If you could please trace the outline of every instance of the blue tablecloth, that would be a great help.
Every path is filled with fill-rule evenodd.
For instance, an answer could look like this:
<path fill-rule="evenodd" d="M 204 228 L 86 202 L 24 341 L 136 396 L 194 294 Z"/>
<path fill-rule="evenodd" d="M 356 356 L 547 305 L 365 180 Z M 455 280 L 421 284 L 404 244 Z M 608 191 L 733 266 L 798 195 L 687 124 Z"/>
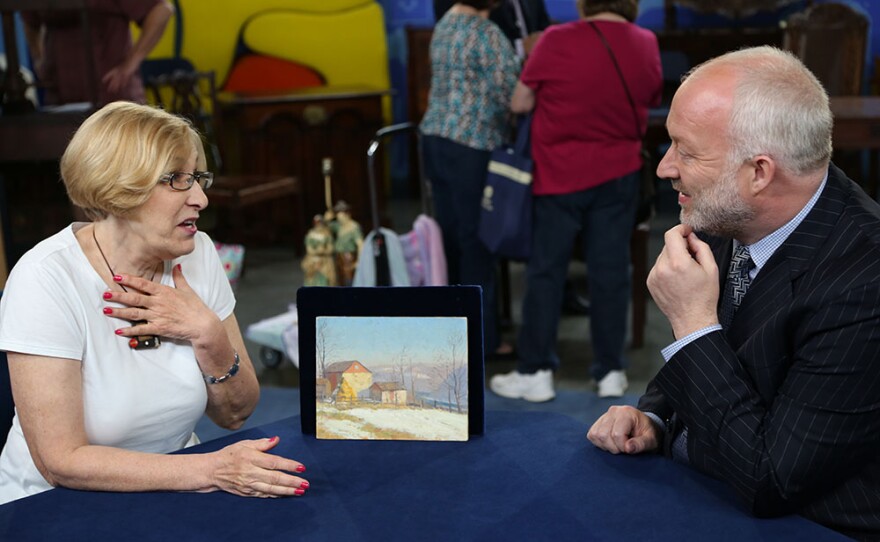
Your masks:
<path fill-rule="evenodd" d="M 725 485 L 656 455 L 632 457 L 616 456 L 597 450 L 585 438 L 583 424 L 566 415 L 543 412 L 491 412 L 486 413 L 486 434 L 464 442 L 329 441 L 301 434 L 299 417 L 293 417 L 202 444 L 189 451 L 210 451 L 244 438 L 282 437 L 276 452 L 304 462 L 311 487 L 303 498 L 263 499 L 237 497 L 226 493 L 195 494 L 162 492 L 122 494 L 57 489 L 0 506 L 0 540 L 233 540 L 238 541 L 305 540 L 354 542 L 364 540 L 506 540 L 774 540 L 843 540 L 839 534 L 797 516 L 767 520 L 750 517 Z"/>

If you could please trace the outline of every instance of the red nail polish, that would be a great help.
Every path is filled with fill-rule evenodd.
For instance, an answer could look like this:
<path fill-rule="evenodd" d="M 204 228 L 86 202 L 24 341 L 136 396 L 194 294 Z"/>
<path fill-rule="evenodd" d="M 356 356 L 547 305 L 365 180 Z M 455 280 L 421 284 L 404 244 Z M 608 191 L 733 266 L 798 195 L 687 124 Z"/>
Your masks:
<path fill-rule="evenodd" d="M 105 292 L 103 295 L 103 299 L 111 299 L 112 297 L 112 293 L 110 292 Z"/>
<path fill-rule="evenodd" d="M 114 275 L 113 278 L 114 281 L 118 282 L 122 281 L 122 276 L 118 275 Z"/>
<path fill-rule="evenodd" d="M 295 468 L 296 473 L 297 472 L 305 472 L 306 469 L 304 465 L 300 465 Z"/>
<path fill-rule="evenodd" d="M 310 485 L 308 481 L 302 481 L 300 485 L 300 488 L 303 489 L 307 489 L 311 486 Z"/>
<path fill-rule="evenodd" d="M 105 315 L 109 315 L 113 312 L 111 308 L 107 307 L 105 307 L 104 309 L 103 307 L 103 312 Z"/>
<path fill-rule="evenodd" d="M 298 496 L 300 496 L 304 495 L 305 491 L 302 489 L 295 489 L 294 494 Z"/>
<path fill-rule="evenodd" d="M 115 329 L 115 334 L 120 335 L 124 332 L 123 331 L 122 329 L 117 329 L 116 331 Z"/>
<path fill-rule="evenodd" d="M 182 271 L 182 266 L 181 264 L 177 264 L 176 267 L 178 271 Z"/>

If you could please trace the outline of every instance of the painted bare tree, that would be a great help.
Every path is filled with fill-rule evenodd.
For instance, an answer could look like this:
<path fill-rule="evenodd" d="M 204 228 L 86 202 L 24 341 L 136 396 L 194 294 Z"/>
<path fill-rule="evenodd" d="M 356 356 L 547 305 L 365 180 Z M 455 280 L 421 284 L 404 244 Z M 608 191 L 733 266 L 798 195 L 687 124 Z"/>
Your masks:
<path fill-rule="evenodd" d="M 412 356 L 408 353 L 408 348 L 405 344 L 395 358 L 394 366 L 398 376 L 400 384 L 405 388 L 406 379 L 405 378 L 405 373 L 408 368 L 410 372 L 411 388 L 410 402 L 415 401 L 415 380 L 412 374 Z"/>
<path fill-rule="evenodd" d="M 438 365 L 437 370 L 447 391 L 448 402 L 460 414 L 463 410 L 463 403 L 467 395 L 467 380 L 466 351 L 463 334 L 458 331 L 452 331 L 447 338 L 447 344 L 449 348 L 444 355 L 438 357 Z"/>
<path fill-rule="evenodd" d="M 433 372 L 437 377 L 441 384 L 442 388 L 446 393 L 446 399 L 445 403 L 450 406 L 447 408 L 452 411 L 453 397 L 451 387 L 449 384 L 451 368 L 451 363 L 445 352 L 436 352 L 434 355 L 434 367 Z M 440 391 L 439 386 L 437 391 Z"/>
<path fill-rule="evenodd" d="M 316 347 L 318 378 L 325 378 L 325 371 L 328 361 L 334 349 L 334 345 L 328 329 L 329 324 L 327 320 L 323 318 L 318 319 L 316 338 Z"/>
<path fill-rule="evenodd" d="M 466 348 L 464 338 L 464 334 L 460 331 L 452 331 L 449 336 L 447 344 L 450 346 L 452 367 L 451 384 L 455 402 L 458 412 L 462 412 L 462 403 L 467 394 L 466 365 Z"/>

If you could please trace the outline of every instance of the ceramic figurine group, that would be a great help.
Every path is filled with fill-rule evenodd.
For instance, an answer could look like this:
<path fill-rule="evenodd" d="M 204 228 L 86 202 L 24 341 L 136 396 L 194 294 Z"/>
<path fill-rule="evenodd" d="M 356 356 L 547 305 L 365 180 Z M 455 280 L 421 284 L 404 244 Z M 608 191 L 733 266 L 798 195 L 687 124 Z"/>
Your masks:
<path fill-rule="evenodd" d="M 351 286 L 363 241 L 363 235 L 360 225 L 351 216 L 349 204 L 340 200 L 333 208 L 323 215 L 314 215 L 313 225 L 305 237 L 306 255 L 303 260 L 302 267 L 305 275 L 304 286 Z"/>

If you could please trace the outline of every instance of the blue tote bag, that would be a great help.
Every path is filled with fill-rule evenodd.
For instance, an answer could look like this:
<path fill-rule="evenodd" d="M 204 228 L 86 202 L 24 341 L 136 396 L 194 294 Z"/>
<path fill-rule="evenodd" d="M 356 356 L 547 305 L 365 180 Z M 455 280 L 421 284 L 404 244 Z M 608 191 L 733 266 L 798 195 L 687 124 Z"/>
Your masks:
<path fill-rule="evenodd" d="M 532 229 L 532 180 L 533 162 L 530 156 L 529 138 L 532 115 L 521 117 L 518 124 L 517 137 L 514 146 L 505 145 L 493 151 L 489 162 L 486 182 L 481 203 L 481 211 L 478 234 L 480 239 L 490 252 L 498 256 L 514 260 L 526 260 L 530 252 Z"/>

